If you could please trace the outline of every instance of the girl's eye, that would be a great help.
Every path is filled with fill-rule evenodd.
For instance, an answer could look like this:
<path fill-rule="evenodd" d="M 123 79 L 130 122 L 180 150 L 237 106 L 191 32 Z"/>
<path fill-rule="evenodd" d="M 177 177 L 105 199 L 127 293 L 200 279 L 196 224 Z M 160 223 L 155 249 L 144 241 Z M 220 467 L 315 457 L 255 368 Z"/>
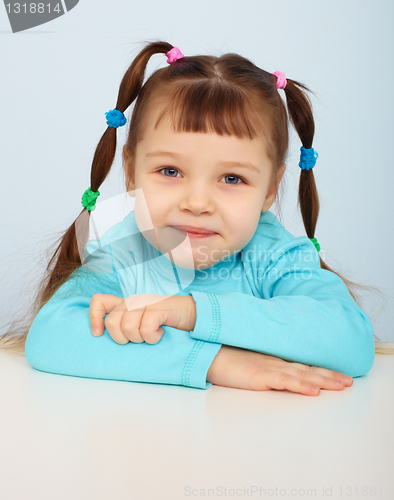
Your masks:
<path fill-rule="evenodd" d="M 234 179 L 238 179 L 242 182 L 231 182 L 228 184 L 236 185 L 241 183 L 245 183 L 245 181 L 240 177 L 236 175 L 232 174 L 228 174 L 223 177 L 228 177 Z M 169 167 L 165 167 L 157 171 L 160 172 L 165 171 L 165 170 L 179 173 L 175 168 Z M 174 175 L 169 175 L 169 177 L 177 177 Z M 163 175 L 167 176 L 167 175 L 163 173 Z"/>
<path fill-rule="evenodd" d="M 173 168 L 169 167 L 165 167 L 157 171 L 160 172 L 161 172 L 165 170 L 169 171 L 173 171 L 177 172 L 177 170 Z M 176 176 L 170 175 L 170 177 L 174 177 Z"/>
<path fill-rule="evenodd" d="M 236 178 L 234 179 L 238 179 L 242 182 L 230 182 L 230 184 L 236 185 L 241 183 L 245 183 L 245 181 L 240 177 L 236 175 L 232 174 L 228 174 L 223 177 L 233 178 L 232 179 Z"/>

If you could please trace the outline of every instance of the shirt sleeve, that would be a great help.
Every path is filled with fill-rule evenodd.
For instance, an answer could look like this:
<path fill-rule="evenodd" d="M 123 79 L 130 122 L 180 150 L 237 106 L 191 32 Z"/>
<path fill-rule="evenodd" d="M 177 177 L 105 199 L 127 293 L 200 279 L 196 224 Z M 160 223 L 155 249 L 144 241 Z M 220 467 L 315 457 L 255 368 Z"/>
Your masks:
<path fill-rule="evenodd" d="M 328 368 L 356 377 L 366 374 L 372 367 L 375 355 L 372 324 L 370 320 L 353 299 L 341 278 L 330 271 L 322 269 L 313 243 L 307 237 L 301 237 L 282 245 L 266 260 L 260 260 L 259 266 L 252 269 L 259 297 L 237 292 L 219 294 L 190 291 L 196 303 L 197 317 L 195 327 L 191 334 L 192 338 L 211 342 L 234 346 L 279 357 L 289 361 Z"/>
<path fill-rule="evenodd" d="M 93 294 L 99 293 L 123 296 L 119 283 L 114 279 L 114 275 L 93 273 L 80 268 L 51 298 L 40 310 L 34 320 L 28 333 L 25 348 L 26 359 L 35 369 L 46 372 L 71 376 L 139 382 L 179 385 L 203 389 L 208 389 L 212 384 L 206 381 L 207 372 L 222 344 L 192 339 L 190 333 L 163 325 L 164 334 L 157 344 L 137 343 L 118 344 L 111 338 L 106 328 L 100 337 L 94 337 L 91 332 L 89 314 L 90 301 Z"/>

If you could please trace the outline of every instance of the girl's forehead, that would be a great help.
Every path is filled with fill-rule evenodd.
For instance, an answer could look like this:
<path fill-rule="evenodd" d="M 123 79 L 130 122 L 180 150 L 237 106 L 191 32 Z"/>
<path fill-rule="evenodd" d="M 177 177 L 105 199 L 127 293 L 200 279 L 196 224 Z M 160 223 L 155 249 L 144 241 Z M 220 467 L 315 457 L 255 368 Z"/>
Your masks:
<path fill-rule="evenodd" d="M 265 136 L 259 136 L 253 139 L 247 138 L 241 138 L 235 135 L 223 134 L 219 134 L 214 131 L 200 132 L 186 131 L 177 131 L 169 113 L 166 113 L 157 124 L 157 120 L 160 114 L 159 109 L 155 112 L 151 113 L 147 119 L 143 137 L 139 143 L 141 152 L 151 158 L 156 151 L 169 151 L 172 149 L 197 153 L 201 152 L 201 148 L 209 148 L 213 153 L 216 149 L 221 153 L 227 153 L 227 156 L 233 154 L 243 154 L 255 156 L 257 159 L 267 155 L 267 141 Z"/>
<path fill-rule="evenodd" d="M 146 138 L 140 144 L 139 159 L 146 161 L 151 161 L 155 158 L 166 157 L 176 160 L 186 160 L 197 159 L 217 163 L 225 161 L 248 162 L 255 165 L 260 165 L 268 160 L 267 152 L 264 143 L 258 140 L 242 139 L 235 136 L 221 135 L 214 133 L 175 132 L 171 129 L 167 130 L 157 130 L 151 134 L 147 134 Z"/>

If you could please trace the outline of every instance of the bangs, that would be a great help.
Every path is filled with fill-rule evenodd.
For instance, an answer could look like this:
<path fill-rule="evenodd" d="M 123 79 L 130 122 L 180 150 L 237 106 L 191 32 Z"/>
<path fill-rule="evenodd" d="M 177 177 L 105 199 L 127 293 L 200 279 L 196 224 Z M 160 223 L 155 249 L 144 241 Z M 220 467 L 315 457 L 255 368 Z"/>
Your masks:
<path fill-rule="evenodd" d="M 239 138 L 248 138 L 252 140 L 263 135 L 268 138 L 269 128 L 267 124 L 262 121 L 261 116 L 267 116 L 263 109 L 257 110 L 248 101 L 244 93 L 238 88 L 220 83 L 205 80 L 192 83 L 178 82 L 166 93 L 161 93 L 160 102 L 166 101 L 164 107 L 159 114 L 154 127 L 156 128 L 165 116 L 170 116 L 175 132 L 191 132 L 214 133 L 221 135 L 235 136 Z"/>

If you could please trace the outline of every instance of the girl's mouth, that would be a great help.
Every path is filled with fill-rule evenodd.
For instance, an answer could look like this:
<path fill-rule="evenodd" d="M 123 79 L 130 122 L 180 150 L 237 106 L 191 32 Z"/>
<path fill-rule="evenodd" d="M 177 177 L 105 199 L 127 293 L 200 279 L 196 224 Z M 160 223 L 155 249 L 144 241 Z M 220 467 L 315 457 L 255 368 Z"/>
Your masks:
<path fill-rule="evenodd" d="M 214 236 L 218 233 L 211 232 L 201 233 L 188 231 L 185 229 L 179 226 L 170 226 L 174 229 L 183 233 L 188 233 L 186 234 L 190 237 L 188 238 L 205 238 Z"/>

